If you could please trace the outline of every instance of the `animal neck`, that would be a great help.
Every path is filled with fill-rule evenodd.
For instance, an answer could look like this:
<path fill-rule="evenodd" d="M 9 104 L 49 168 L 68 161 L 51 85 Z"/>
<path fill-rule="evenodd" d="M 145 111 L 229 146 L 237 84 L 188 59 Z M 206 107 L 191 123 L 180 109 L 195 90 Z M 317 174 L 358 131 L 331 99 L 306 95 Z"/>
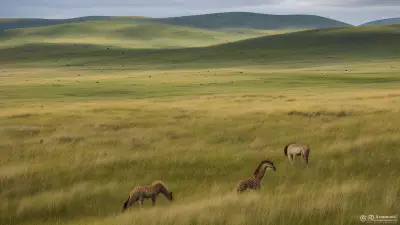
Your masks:
<path fill-rule="evenodd" d="M 259 169 L 258 171 L 259 172 L 255 174 L 255 178 L 259 180 L 263 180 L 262 179 L 264 176 L 266 170 L 268 166 L 267 164 L 262 164 Z"/>
<path fill-rule="evenodd" d="M 158 193 L 162 193 L 167 199 L 170 199 L 169 195 L 169 191 L 164 186 L 160 184 L 159 186 L 158 184 Z"/>

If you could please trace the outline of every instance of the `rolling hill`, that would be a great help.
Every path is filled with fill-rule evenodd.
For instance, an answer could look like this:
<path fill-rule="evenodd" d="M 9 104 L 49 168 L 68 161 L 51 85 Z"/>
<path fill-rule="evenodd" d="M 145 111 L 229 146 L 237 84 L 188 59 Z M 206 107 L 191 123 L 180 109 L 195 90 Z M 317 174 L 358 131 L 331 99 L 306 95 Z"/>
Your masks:
<path fill-rule="evenodd" d="M 19 28 L 36 27 L 53 25 L 80 22 L 104 20 L 114 20 L 126 22 L 143 23 L 160 23 L 164 24 L 185 26 L 197 28 L 217 29 L 226 28 L 240 28 L 264 30 L 289 29 L 308 29 L 319 28 L 342 27 L 352 26 L 352 25 L 338 21 L 319 16 L 307 15 L 273 15 L 256 13 L 242 12 L 228 12 L 224 13 L 218 13 L 177 17 L 156 18 L 129 16 L 95 16 L 66 19 L 0 19 L 0 30 L 3 30 Z"/>
<path fill-rule="evenodd" d="M 378 20 L 373 21 L 362 24 L 361 26 L 373 25 L 377 25 L 392 24 L 396 24 L 400 23 L 400 17 L 396 17 L 398 18 L 390 18 L 386 19 Z"/>
<path fill-rule="evenodd" d="M 299 225 L 322 224 L 359 224 L 365 213 L 372 212 L 381 215 L 397 215 L 399 211 L 400 181 L 399 163 L 400 133 L 398 116 L 400 109 L 400 41 L 400 24 L 320 29 L 265 36 L 265 32 L 282 32 L 236 28 L 211 30 L 156 23 L 132 23 L 128 17 L 116 20 L 93 21 L 0 31 L 0 197 L 0 224 L 41 225 L 203 225 L 292 224 Z M 122 214 L 121 209 L 130 192 L 136 186 L 150 184 L 157 180 L 163 181 L 174 196 L 171 203 L 160 194 L 154 207 L 148 198 L 141 209 L 136 204 Z M 237 195 L 236 188 L 239 180 L 250 176 L 262 159 L 271 159 L 277 171 L 266 171 L 261 189 Z M 295 140 L 308 144 L 312 148 L 309 165 L 297 160 L 292 164 L 284 153 L 284 146 Z"/>
<path fill-rule="evenodd" d="M 82 17 L 67 19 L 51 19 L 29 18 L 18 18 L 16 19 L 0 18 L 0 31 L 3 30 L 13 29 L 20 28 L 37 27 L 53 25 L 70 23 L 81 22 L 97 20 L 104 20 L 110 18 L 106 16 L 89 16 L 87 17 Z"/>
<path fill-rule="evenodd" d="M 181 26 L 147 22 L 143 23 L 137 23 L 125 18 L 117 18 L 119 19 L 69 23 L 39 27 L 7 30 L 0 33 L 0 48 L 3 46 L 16 46 L 29 43 L 59 43 L 82 44 L 94 44 L 124 48 L 168 48 L 191 47 L 205 46 L 262 36 L 269 34 L 276 34 L 282 32 L 288 32 L 288 30 L 274 31 L 270 31 L 243 29 L 230 29 L 208 30 Z"/>
<path fill-rule="evenodd" d="M 295 28 L 305 28 L 309 29 L 318 28 L 345 27 L 352 26 L 349 24 L 323 17 L 310 15 L 275 15 L 244 12 L 228 12 L 226 13 L 217 13 L 200 15 L 176 17 L 153 19 L 154 20 L 161 23 L 203 28 L 215 29 L 216 28 L 240 28 L 263 29 L 268 30 L 272 29 Z"/>
<path fill-rule="evenodd" d="M 246 64 L 256 65 L 282 62 L 289 65 L 295 62 L 313 62 L 328 63 L 334 60 L 371 59 L 398 59 L 400 32 L 400 25 L 384 25 L 378 26 L 321 29 L 296 32 L 255 38 L 212 46 L 170 49 L 144 49 L 121 47 L 106 49 L 101 42 L 88 44 L 54 43 L 32 43 L 11 47 L 4 46 L 0 57 L 0 61 L 5 64 L 15 62 L 17 59 L 19 64 L 24 63 L 51 63 L 53 58 L 58 58 L 61 63 L 65 59 L 70 59 L 73 65 L 90 64 L 94 66 L 100 66 L 107 62 L 115 65 L 138 64 L 151 67 L 176 65 L 180 67 L 192 67 L 227 66 L 236 65 L 246 62 Z M 153 40 L 143 40 L 143 43 L 150 42 Z M 175 41 L 171 37 L 168 41 Z"/>

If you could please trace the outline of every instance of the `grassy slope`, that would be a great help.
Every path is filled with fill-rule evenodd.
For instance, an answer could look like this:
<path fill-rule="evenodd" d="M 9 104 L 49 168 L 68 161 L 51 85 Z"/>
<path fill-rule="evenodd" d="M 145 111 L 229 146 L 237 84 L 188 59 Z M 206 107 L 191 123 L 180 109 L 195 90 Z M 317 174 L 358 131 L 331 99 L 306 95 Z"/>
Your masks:
<path fill-rule="evenodd" d="M 155 23 L 145 23 L 125 21 L 123 17 L 108 21 L 91 21 L 87 22 L 73 23 L 35 28 L 17 29 L 5 31 L 0 35 L 0 47 L 20 46 L 27 43 L 68 44 L 87 44 L 98 45 L 106 47 L 129 48 L 168 48 L 204 46 L 262 36 L 269 34 L 276 34 L 290 31 L 286 30 L 274 31 L 267 31 L 244 29 L 233 29 L 207 30 Z"/>
<path fill-rule="evenodd" d="M 342 27 L 352 26 L 349 24 L 323 17 L 310 15 L 275 15 L 254 13 L 242 12 L 228 12 L 226 13 L 217 13 L 201 15 L 188 16 L 154 19 L 158 22 L 169 24 L 188 26 L 200 28 L 209 28 L 213 29 L 218 28 L 247 28 L 269 30 L 277 29 L 298 28 L 306 29 L 319 28 Z"/>
<path fill-rule="evenodd" d="M 52 44 L 30 44 L 9 48 L 4 48 L 0 58 L 4 64 L 12 63 L 18 58 L 19 67 L 23 62 L 32 63 L 31 57 L 45 64 L 60 65 L 58 59 L 69 60 L 68 65 L 83 66 L 105 66 L 105 62 L 110 65 L 127 66 L 131 63 L 135 63 L 153 68 L 158 67 L 201 67 L 245 64 L 285 63 L 289 64 L 293 62 L 310 62 L 329 63 L 335 58 L 344 58 L 348 60 L 398 58 L 400 29 L 399 25 L 347 28 L 336 28 L 320 30 L 313 30 L 263 37 L 208 47 L 199 48 L 163 49 L 137 49 L 117 48 L 107 49 L 102 45 L 73 45 L 68 43 Z M 17 54 L 24 51 L 23 55 Z"/>
<path fill-rule="evenodd" d="M 22 28 L 37 27 L 53 25 L 80 22 L 90 21 L 103 20 L 109 19 L 109 17 L 103 16 L 89 16 L 87 17 L 82 17 L 67 19 L 50 19 L 28 18 L 0 18 L 0 31 L 10 29 Z"/>
<path fill-rule="evenodd" d="M 400 58 L 393 52 L 399 49 L 397 26 L 387 26 L 378 28 L 355 28 L 306 32 L 251 40 L 209 48 L 170 50 L 144 50 L 123 48 L 125 56 L 113 48 L 108 51 L 92 46 L 79 50 L 70 49 L 69 45 L 34 45 L 0 50 L 0 141 L 0 224 L 59 224 L 63 225 L 158 224 L 296 224 L 356 224 L 360 214 L 394 215 L 399 212 L 400 183 L 399 162 L 400 133 L 398 115 L 400 108 L 399 76 Z M 160 195 L 156 209 L 151 209 L 150 202 L 146 201 L 146 209 L 140 212 L 137 205 L 122 215 L 120 209 L 130 189 L 137 185 L 143 185 L 162 179 L 175 194 L 175 202 L 169 203 Z M 261 192 L 235 196 L 234 189 L 239 179 L 249 176 L 259 161 L 265 157 L 270 158 L 278 168 L 275 173 L 267 171 Z M 308 169 L 298 165 L 291 169 L 283 153 L 283 146 L 293 140 L 311 144 L 310 164 Z M 324 116 L 310 117 L 287 114 L 294 110 L 306 113 L 320 111 L 325 112 Z M 340 111 L 353 113 L 348 116 Z"/>
<path fill-rule="evenodd" d="M 386 19 L 378 20 L 373 21 L 362 24 L 361 26 L 373 25 L 377 25 L 392 24 L 396 24 L 400 23 L 400 17 L 396 18 L 390 18 Z"/>

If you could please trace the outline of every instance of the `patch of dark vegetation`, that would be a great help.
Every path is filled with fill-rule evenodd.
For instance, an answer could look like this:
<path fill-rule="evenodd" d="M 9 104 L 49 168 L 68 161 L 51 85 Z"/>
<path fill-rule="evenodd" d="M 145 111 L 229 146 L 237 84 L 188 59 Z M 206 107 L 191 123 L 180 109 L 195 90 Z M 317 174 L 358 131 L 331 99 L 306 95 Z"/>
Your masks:
<path fill-rule="evenodd" d="M 9 119 L 22 118 L 28 118 L 34 116 L 34 114 L 28 113 L 23 113 L 21 114 L 16 114 L 8 116 Z"/>
<path fill-rule="evenodd" d="M 96 113 L 108 113 L 112 114 L 117 113 L 124 113 L 135 114 L 142 111 L 142 109 L 138 108 L 96 108 L 89 111 Z"/>
<path fill-rule="evenodd" d="M 136 126 L 136 124 L 132 123 L 118 123 L 112 124 L 114 123 L 111 123 L 107 124 L 99 124 L 97 127 L 101 129 L 108 130 L 118 131 L 119 130 L 132 128 Z"/>
<path fill-rule="evenodd" d="M 113 146 L 117 146 L 121 144 L 121 141 L 116 139 L 109 139 L 107 140 L 101 140 L 100 143 L 102 145 Z"/>
<path fill-rule="evenodd" d="M 310 117 L 330 116 L 335 117 L 340 117 L 351 116 L 355 114 L 351 112 L 342 111 L 336 112 L 321 111 L 311 112 L 309 112 L 292 111 L 288 113 L 288 115 L 293 116 L 293 115 L 297 116 Z"/>
<path fill-rule="evenodd" d="M 79 142 L 84 140 L 84 138 L 83 137 L 73 136 L 59 136 L 61 137 L 57 137 L 58 142 L 65 144 L 66 143 L 74 143 Z"/>
<path fill-rule="evenodd" d="M 132 137 L 131 142 L 132 147 L 135 148 L 148 148 L 150 145 L 150 141 L 146 139 L 143 137 Z"/>
<path fill-rule="evenodd" d="M 260 96 L 261 95 L 253 94 L 246 94 L 241 96 L 244 98 L 255 98 Z"/>
<path fill-rule="evenodd" d="M 173 118 L 178 120 L 181 119 L 186 119 L 190 118 L 190 115 L 188 114 L 181 114 L 179 115 L 174 115 Z"/>
<path fill-rule="evenodd" d="M 22 127 L 10 128 L 6 129 L 7 134 L 8 134 L 15 137 L 21 137 L 19 138 L 30 136 L 34 136 L 38 135 L 41 131 L 41 127 L 35 126 L 20 126 Z"/>
<path fill-rule="evenodd" d="M 171 140 L 181 139 L 182 138 L 188 137 L 191 135 L 188 133 L 184 132 L 168 131 L 165 133 L 167 138 Z"/>

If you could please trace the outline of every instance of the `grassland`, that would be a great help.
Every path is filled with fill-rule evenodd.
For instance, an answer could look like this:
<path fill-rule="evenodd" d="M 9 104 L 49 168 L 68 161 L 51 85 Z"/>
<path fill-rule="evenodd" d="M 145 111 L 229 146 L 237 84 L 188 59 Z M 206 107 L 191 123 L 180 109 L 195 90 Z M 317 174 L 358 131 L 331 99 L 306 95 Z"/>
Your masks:
<path fill-rule="evenodd" d="M 377 26 L 372 27 L 318 30 L 263 37 L 220 45 L 190 48 L 168 49 L 149 49 L 124 46 L 106 48 L 110 43 L 100 41 L 89 45 L 69 43 L 38 43 L 30 36 L 25 37 L 28 43 L 23 45 L 4 45 L 0 51 L 0 197 L 0 224 L 121 225 L 130 224 L 358 224 L 360 214 L 395 215 L 399 213 L 400 181 L 399 163 L 400 125 L 398 118 L 400 106 L 400 83 L 399 26 Z M 145 201 L 145 209 L 140 211 L 137 205 L 125 213 L 119 212 L 131 189 L 137 185 L 149 184 L 154 180 L 163 180 L 176 197 L 172 204 L 161 196 L 153 210 L 149 201 Z M 278 167 L 276 172 L 267 171 L 260 193 L 250 192 L 238 197 L 234 191 L 238 180 L 250 176 L 258 162 L 267 157 Z M 290 141 L 308 142 L 311 147 L 310 162 L 307 169 L 300 163 L 291 168 L 283 153 L 283 147 Z"/>
<path fill-rule="evenodd" d="M 106 20 L 110 19 L 110 17 L 102 16 L 88 16 L 86 17 L 82 17 L 67 19 L 53 19 L 31 18 L 0 18 L 0 31 L 11 29 L 23 28 L 38 27 L 53 25 L 65 24 L 77 22 L 93 21 L 102 20 Z M 114 18 L 118 20 L 118 17 Z M 135 19 L 139 19 L 137 18 L 132 18 Z"/>
<path fill-rule="evenodd" d="M 0 36 L 0 48 L 9 48 L 12 46 L 17 47 L 23 45 L 41 44 L 84 45 L 102 46 L 105 48 L 115 48 L 120 49 L 127 48 L 158 49 L 207 46 L 268 35 L 272 35 L 302 30 L 300 29 L 264 30 L 242 29 L 228 29 L 208 30 L 178 26 L 147 22 L 143 23 L 139 22 L 134 22 L 117 17 L 112 20 L 79 22 L 48 26 L 27 28 L 23 29 L 15 29 L 4 31 Z"/>

